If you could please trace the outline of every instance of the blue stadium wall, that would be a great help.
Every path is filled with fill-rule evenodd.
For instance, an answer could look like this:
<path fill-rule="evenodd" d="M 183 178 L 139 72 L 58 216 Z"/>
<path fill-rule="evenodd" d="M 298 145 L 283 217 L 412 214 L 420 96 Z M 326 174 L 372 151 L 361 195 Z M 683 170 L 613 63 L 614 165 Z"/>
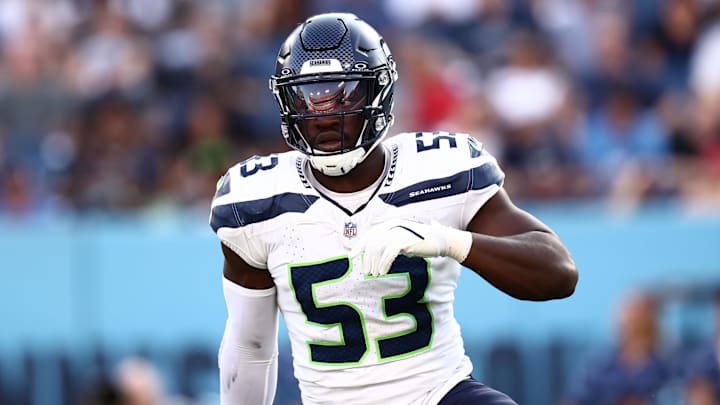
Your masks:
<path fill-rule="evenodd" d="M 100 374 L 108 374 L 120 359 L 135 354 L 146 356 L 159 367 L 172 394 L 192 397 L 203 403 L 217 403 L 217 373 L 215 355 L 224 324 L 225 310 L 220 287 L 222 261 L 217 240 L 205 222 L 206 216 L 191 213 L 183 215 L 149 215 L 130 218 L 22 219 L 0 219 L 0 403 L 43 405 L 77 404 Z M 457 294 L 456 314 L 462 326 L 468 352 L 475 362 L 477 377 L 513 394 L 523 404 L 551 404 L 572 386 L 587 357 L 612 343 L 615 315 L 622 298 L 633 290 L 651 288 L 669 291 L 676 287 L 715 285 L 720 279 L 720 218 L 692 217 L 671 208 L 655 209 L 632 215 L 612 215 L 594 208 L 572 207 L 532 210 L 537 216 L 552 226 L 566 243 L 577 262 L 581 276 L 575 295 L 565 300 L 539 303 L 518 301 L 499 293 L 470 271 L 463 274 Z M 667 340 L 676 342 L 686 334 L 709 334 L 708 317 L 676 311 L 666 315 Z M 277 404 L 297 404 L 297 389 L 291 374 L 287 340 L 281 333 L 281 367 Z"/>

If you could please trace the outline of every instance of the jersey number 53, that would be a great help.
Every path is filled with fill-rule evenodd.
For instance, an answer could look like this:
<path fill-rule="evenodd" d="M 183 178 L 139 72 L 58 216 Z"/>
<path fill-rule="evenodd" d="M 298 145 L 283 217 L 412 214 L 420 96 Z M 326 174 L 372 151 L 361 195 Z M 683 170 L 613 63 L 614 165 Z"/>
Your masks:
<path fill-rule="evenodd" d="M 385 277 L 406 277 L 408 287 L 402 294 L 382 296 L 383 315 L 389 320 L 396 317 L 410 317 L 414 319 L 415 328 L 391 335 L 377 338 L 371 343 L 368 338 L 364 317 L 360 309 L 350 302 L 319 303 L 316 298 L 315 289 L 320 286 L 342 282 L 351 272 L 351 263 L 347 257 L 334 258 L 326 261 L 309 264 L 290 265 L 289 270 L 289 277 L 295 297 L 307 319 L 308 323 L 327 328 L 336 326 L 339 330 L 340 338 L 339 342 L 326 342 L 308 341 L 310 361 L 317 364 L 332 365 L 356 365 L 361 363 L 368 353 L 370 344 L 375 344 L 378 360 L 382 362 L 412 355 L 426 350 L 430 347 L 434 331 L 432 313 L 424 298 L 430 279 L 429 263 L 426 258 L 398 256 Z M 362 282 L 373 282 L 377 278 L 368 278 Z"/>

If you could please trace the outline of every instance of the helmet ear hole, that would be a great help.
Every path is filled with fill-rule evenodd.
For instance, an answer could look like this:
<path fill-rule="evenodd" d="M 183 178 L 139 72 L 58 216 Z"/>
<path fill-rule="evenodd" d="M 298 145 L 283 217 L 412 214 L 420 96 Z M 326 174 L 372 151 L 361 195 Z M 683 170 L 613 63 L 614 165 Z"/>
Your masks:
<path fill-rule="evenodd" d="M 383 129 L 387 124 L 387 122 L 384 115 L 379 115 L 375 120 L 375 131 L 378 132 L 382 131 Z"/>
<path fill-rule="evenodd" d="M 390 81 L 389 74 L 386 70 L 382 70 L 378 76 L 378 84 L 381 86 L 386 86 Z"/>

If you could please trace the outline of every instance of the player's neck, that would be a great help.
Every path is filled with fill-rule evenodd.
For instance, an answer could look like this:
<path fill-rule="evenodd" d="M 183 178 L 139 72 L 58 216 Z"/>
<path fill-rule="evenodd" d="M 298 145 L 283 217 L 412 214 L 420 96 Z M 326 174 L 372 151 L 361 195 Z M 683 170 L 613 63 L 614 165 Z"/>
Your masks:
<path fill-rule="evenodd" d="M 321 173 L 313 168 L 311 169 L 316 180 L 323 186 L 332 191 L 340 193 L 349 193 L 363 190 L 371 185 L 383 174 L 385 165 L 385 148 L 380 145 L 371 151 L 370 155 L 347 174 L 340 176 L 328 176 Z"/>

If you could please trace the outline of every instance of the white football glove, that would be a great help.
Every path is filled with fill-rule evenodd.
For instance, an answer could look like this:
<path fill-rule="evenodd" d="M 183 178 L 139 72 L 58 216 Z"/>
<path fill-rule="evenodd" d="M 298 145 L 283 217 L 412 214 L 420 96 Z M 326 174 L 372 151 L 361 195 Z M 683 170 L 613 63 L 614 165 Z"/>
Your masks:
<path fill-rule="evenodd" d="M 366 233 L 350 251 L 349 256 L 351 260 L 364 251 L 364 258 L 363 273 L 375 276 L 379 276 L 387 274 L 396 257 L 400 255 L 424 257 L 448 256 L 460 262 L 464 261 L 469 253 L 472 243 L 472 233 L 444 226 L 434 221 L 430 224 L 425 224 L 408 220 L 394 220 L 373 227 Z"/>

